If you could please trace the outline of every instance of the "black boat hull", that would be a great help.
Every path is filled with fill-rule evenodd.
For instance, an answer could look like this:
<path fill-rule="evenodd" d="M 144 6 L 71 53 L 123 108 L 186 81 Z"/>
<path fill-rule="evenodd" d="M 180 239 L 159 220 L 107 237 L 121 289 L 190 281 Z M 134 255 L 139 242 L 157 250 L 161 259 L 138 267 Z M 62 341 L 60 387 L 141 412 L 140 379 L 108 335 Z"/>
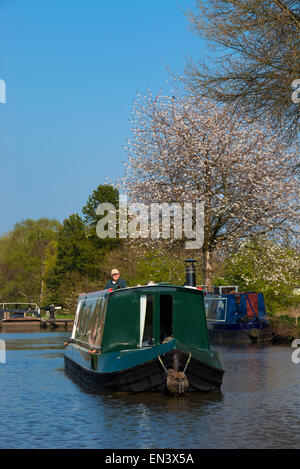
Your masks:
<path fill-rule="evenodd" d="M 161 356 L 164 367 L 157 358 L 133 367 L 119 371 L 110 373 L 103 373 L 89 369 L 76 362 L 69 357 L 65 355 L 65 367 L 67 372 L 78 381 L 85 386 L 94 391 L 108 391 L 136 393 L 150 391 L 158 391 L 162 392 L 167 391 L 166 380 L 167 382 L 167 375 L 165 369 L 173 368 L 179 371 L 183 371 L 188 359 L 188 354 L 176 349 L 174 349 Z M 189 384 L 185 392 L 203 391 L 207 392 L 220 390 L 224 370 L 213 367 L 192 357 L 189 362 L 185 373 Z"/>

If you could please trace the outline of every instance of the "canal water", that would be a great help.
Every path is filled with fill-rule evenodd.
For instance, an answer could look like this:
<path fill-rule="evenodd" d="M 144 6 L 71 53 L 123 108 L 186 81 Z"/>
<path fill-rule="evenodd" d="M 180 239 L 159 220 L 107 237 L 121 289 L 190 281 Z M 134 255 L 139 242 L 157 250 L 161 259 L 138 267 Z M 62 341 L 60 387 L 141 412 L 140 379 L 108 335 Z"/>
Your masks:
<path fill-rule="evenodd" d="M 296 448 L 300 446 L 300 364 L 293 364 L 291 357 L 293 350 L 290 346 L 272 345 L 246 345 L 214 346 L 218 351 L 225 370 L 224 380 L 221 393 L 199 393 L 176 398 L 160 394 L 146 394 L 130 395 L 119 393 L 96 394 L 88 391 L 68 376 L 64 371 L 63 342 L 70 336 L 68 332 L 40 332 L 0 333 L 0 339 L 6 343 L 6 363 L 0 363 L 0 448 L 57 448 L 152 449 L 175 448 L 181 449 L 210 448 Z"/>

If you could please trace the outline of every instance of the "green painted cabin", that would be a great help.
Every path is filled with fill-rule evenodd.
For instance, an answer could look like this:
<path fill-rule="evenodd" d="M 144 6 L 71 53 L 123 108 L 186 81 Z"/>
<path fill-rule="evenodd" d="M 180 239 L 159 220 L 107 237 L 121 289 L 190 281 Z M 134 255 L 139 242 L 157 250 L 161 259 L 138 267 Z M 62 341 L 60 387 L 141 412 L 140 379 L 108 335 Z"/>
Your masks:
<path fill-rule="evenodd" d="M 151 285 L 122 289 L 109 292 L 105 290 L 80 296 L 72 337 L 72 341 L 86 347 L 94 347 L 97 351 L 105 353 L 156 346 L 164 342 L 167 338 L 172 336 L 179 342 L 189 347 L 209 350 L 209 343 L 203 298 L 203 293 L 195 288 L 162 284 Z"/>

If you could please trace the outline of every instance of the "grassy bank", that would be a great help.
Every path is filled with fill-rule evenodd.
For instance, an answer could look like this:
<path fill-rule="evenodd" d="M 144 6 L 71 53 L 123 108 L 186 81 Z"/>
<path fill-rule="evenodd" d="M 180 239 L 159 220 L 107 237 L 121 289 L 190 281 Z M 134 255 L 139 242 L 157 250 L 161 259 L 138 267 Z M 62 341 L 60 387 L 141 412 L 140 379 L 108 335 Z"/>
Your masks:
<path fill-rule="evenodd" d="M 279 316 L 269 317 L 269 322 L 271 323 L 273 330 L 273 340 L 272 338 L 273 343 L 291 343 L 295 339 L 300 337 L 300 317 L 298 318 L 288 315 L 283 315 Z"/>

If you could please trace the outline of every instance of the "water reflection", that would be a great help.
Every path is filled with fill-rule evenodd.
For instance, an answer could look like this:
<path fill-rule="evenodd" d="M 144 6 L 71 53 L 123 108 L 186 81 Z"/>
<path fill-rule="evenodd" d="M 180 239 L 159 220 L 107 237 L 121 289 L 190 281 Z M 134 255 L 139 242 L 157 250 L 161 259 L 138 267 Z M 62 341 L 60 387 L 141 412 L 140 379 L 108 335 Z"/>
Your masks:
<path fill-rule="evenodd" d="M 160 410 L 176 411 L 189 410 L 195 407 L 199 408 L 199 407 L 208 405 L 208 404 L 222 401 L 223 397 L 222 393 L 188 393 L 183 396 L 172 396 L 166 393 L 152 392 L 154 393 L 140 393 L 136 394 L 120 393 L 112 393 L 105 396 L 112 401 L 122 402 L 123 406 L 137 405 L 141 405 L 145 407 L 156 408 Z"/>
<path fill-rule="evenodd" d="M 0 364 L 0 409 L 1 417 L 0 448 L 199 448 L 295 448 L 299 446 L 300 432 L 299 424 L 300 414 L 300 365 L 293 364 L 291 360 L 292 349 L 288 346 L 251 344 L 226 346 L 220 345 L 214 347 L 218 351 L 225 370 L 222 393 L 192 393 L 180 398 L 158 393 L 145 393 L 133 395 L 122 393 L 96 393 L 88 390 L 76 382 L 64 371 L 63 352 L 63 343 L 71 333 L 46 331 L 35 333 L 1 333 L 0 337 L 7 342 L 7 364 Z"/>

